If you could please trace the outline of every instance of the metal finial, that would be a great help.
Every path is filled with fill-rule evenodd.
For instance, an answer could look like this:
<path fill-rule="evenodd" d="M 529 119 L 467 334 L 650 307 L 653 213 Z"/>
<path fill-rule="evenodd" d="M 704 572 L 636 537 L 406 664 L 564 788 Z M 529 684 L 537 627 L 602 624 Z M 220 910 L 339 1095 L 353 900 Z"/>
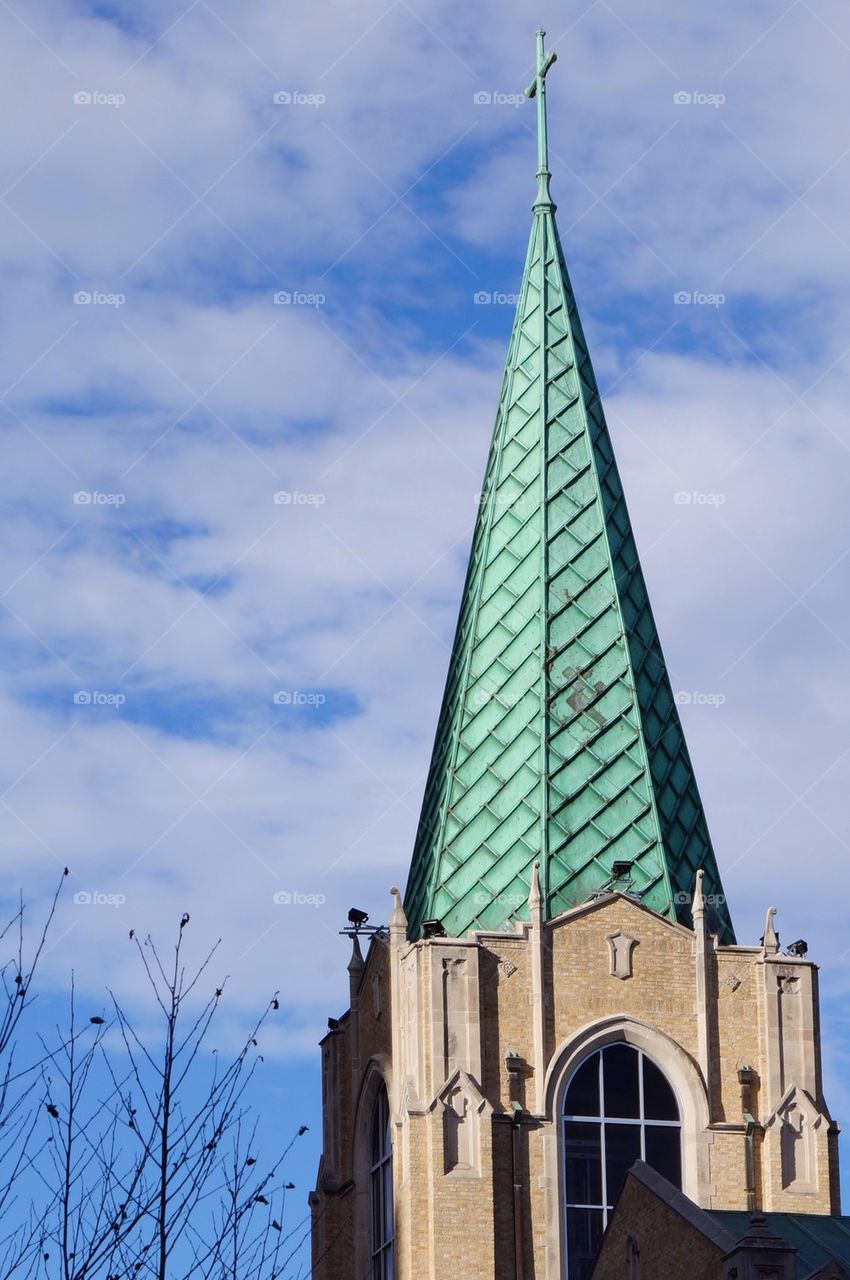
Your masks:
<path fill-rule="evenodd" d="M 548 134 L 545 92 L 545 85 L 547 73 L 558 57 L 553 50 L 546 55 L 544 45 L 545 32 L 541 29 L 536 32 L 537 48 L 537 57 L 535 78 L 525 91 L 527 98 L 537 98 L 538 168 L 537 172 L 538 190 L 534 209 L 553 207 L 549 186 L 551 175 L 548 165 Z"/>

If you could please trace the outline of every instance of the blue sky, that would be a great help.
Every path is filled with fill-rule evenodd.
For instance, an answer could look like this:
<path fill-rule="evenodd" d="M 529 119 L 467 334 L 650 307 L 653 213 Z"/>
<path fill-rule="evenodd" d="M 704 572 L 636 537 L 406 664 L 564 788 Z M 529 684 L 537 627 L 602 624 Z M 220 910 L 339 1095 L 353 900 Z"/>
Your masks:
<path fill-rule="evenodd" d="M 122 907 L 64 905 L 44 981 L 60 993 L 73 963 L 82 990 L 101 991 L 104 955 L 115 956 L 112 981 L 134 1001 L 138 974 L 118 945 L 129 927 L 158 930 L 190 909 L 199 947 L 221 934 L 234 1040 L 258 993 L 281 988 L 288 1016 L 265 1047 L 279 1072 L 267 1093 L 286 1134 L 318 1103 L 318 1035 L 345 1003 L 347 951 L 337 933 L 352 902 L 385 919 L 390 885 L 405 881 L 510 325 L 526 247 L 535 163 L 532 110 L 515 100 L 529 79 L 538 21 L 561 59 L 550 80 L 553 194 L 658 621 L 740 940 L 755 942 L 774 903 L 785 940 L 805 936 L 822 971 L 827 1096 L 837 1117 L 850 1114 L 846 1051 L 848 846 L 845 813 L 850 714 L 848 341 L 850 12 L 836 0 L 703 5 L 691 0 L 542 1 L 533 13 L 499 0 L 470 9 L 439 0 L 270 5 L 244 0 L 95 5 L 79 0 L 14 0 L 0 9 L 8 138 L 0 159 L 0 363 L 5 505 L 0 559 L 1 844 L 8 890 L 21 886 L 36 909 L 65 863 L 78 890 L 124 895 Z M 309 894 L 319 905 L 276 905 L 278 892 Z M 302 1152 L 302 1186 L 318 1153 Z"/>

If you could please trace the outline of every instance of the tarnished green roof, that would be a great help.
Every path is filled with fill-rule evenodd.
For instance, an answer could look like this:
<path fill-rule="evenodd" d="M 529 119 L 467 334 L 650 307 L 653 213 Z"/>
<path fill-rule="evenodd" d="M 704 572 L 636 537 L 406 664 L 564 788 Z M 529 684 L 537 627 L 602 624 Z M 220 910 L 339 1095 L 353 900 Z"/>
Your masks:
<path fill-rule="evenodd" d="M 801 1213 L 771 1212 L 765 1215 L 765 1224 L 771 1232 L 779 1236 L 796 1250 L 797 1276 L 806 1277 L 831 1261 L 839 1262 L 846 1268 L 850 1267 L 850 1216 Z M 709 1216 L 738 1240 L 746 1234 L 751 1225 L 752 1214 L 745 1211 L 712 1211 Z"/>
<path fill-rule="evenodd" d="M 553 58 L 546 60 L 538 33 L 538 74 L 528 95 L 538 98 L 539 169 L 531 236 L 405 902 L 413 937 L 426 919 L 440 919 L 451 937 L 525 918 L 533 864 L 539 861 L 544 913 L 548 918 L 581 903 L 611 882 L 614 861 L 631 861 L 631 889 L 652 909 L 688 925 L 696 870 L 705 869 L 704 891 L 723 942 L 734 940 L 704 815 L 654 622 L 597 388 L 556 228 L 546 151 L 545 75 Z"/>

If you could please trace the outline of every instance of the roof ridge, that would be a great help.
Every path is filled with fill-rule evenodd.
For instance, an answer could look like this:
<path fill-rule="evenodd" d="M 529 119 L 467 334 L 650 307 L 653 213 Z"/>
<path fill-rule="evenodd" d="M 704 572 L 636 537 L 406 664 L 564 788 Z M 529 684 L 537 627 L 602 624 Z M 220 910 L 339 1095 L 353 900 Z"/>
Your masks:
<path fill-rule="evenodd" d="M 693 1227 L 727 1253 L 735 1247 L 736 1239 L 728 1230 L 715 1220 L 710 1212 L 700 1207 L 660 1173 L 643 1161 L 638 1160 L 630 1168 L 627 1176 L 633 1178 L 649 1189 Z"/>

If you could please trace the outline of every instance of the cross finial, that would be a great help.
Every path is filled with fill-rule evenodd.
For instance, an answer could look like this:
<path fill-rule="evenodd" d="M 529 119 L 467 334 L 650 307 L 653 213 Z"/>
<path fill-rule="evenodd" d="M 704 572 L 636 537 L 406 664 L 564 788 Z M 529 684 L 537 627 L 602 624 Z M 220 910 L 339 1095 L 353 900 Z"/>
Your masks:
<path fill-rule="evenodd" d="M 536 32 L 537 47 L 536 70 L 535 78 L 525 91 L 527 98 L 537 98 L 538 168 L 537 172 L 538 190 L 534 210 L 554 207 L 549 189 L 550 173 L 548 165 L 548 136 L 545 91 L 546 75 L 557 58 L 555 51 L 545 54 L 544 43 L 545 32 L 541 29 Z"/>

